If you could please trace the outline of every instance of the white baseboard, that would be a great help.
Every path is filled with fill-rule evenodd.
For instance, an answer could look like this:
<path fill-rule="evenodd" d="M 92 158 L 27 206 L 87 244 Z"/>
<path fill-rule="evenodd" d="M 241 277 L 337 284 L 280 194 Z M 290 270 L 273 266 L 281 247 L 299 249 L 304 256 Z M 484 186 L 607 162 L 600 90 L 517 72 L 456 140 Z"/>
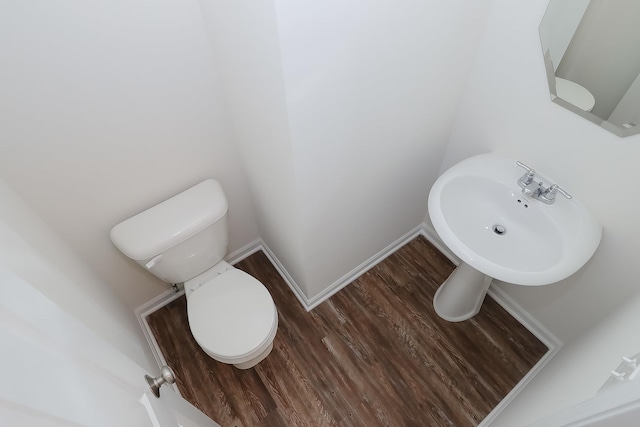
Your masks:
<path fill-rule="evenodd" d="M 491 297 L 542 342 L 548 347 L 548 351 L 486 417 L 477 427 L 488 427 L 507 406 L 544 367 L 558 352 L 564 344 L 501 289 L 493 284 L 487 293 Z"/>
<path fill-rule="evenodd" d="M 514 318 L 525 327 L 549 348 L 562 347 L 562 342 L 556 337 L 521 306 L 517 303 L 501 289 L 493 283 L 489 289 L 488 294 L 493 299 Z M 437 236 L 436 232 L 425 224 L 423 224 L 422 235 L 457 266 L 461 262 L 442 242 Z"/>
<path fill-rule="evenodd" d="M 555 355 L 559 351 L 563 343 L 521 306 L 517 303 L 501 289 L 494 284 L 492 284 L 487 294 L 493 299 L 504 309 L 543 343 L 550 349 L 487 416 L 483 420 L 477 427 L 488 427 L 507 406 L 542 369 Z M 422 235 L 456 265 L 459 265 L 460 261 L 443 243 L 438 237 L 436 232 L 426 224 L 423 224 L 423 231 Z"/>
<path fill-rule="evenodd" d="M 147 321 L 147 316 L 184 294 L 184 291 L 176 292 L 172 289 L 169 289 L 141 306 L 134 310 L 137 319 L 150 346 L 155 359 L 160 367 L 166 364 L 166 362 L 152 333 Z"/>
<path fill-rule="evenodd" d="M 305 307 L 308 312 L 316 307 L 355 280 L 396 251 L 422 233 L 423 226 L 419 225 L 405 234 L 377 253 L 343 276 L 320 293 L 310 299 L 306 299 Z"/>
<path fill-rule="evenodd" d="M 173 289 L 169 289 L 141 306 L 134 310 L 135 315 L 139 322 L 144 335 L 148 343 L 154 357 L 159 367 L 168 365 L 153 334 L 147 321 L 147 316 L 162 307 L 183 295 L 184 291 L 175 292 Z M 174 391 L 180 396 L 182 396 L 176 384 L 175 383 L 170 385 Z"/>
<path fill-rule="evenodd" d="M 271 249 L 260 239 L 254 241 L 233 252 L 226 257 L 226 261 L 233 265 L 258 251 L 262 250 L 281 276 L 306 311 L 310 311 L 342 289 L 407 243 L 419 235 L 425 235 L 431 241 L 424 224 L 416 227 L 377 253 L 329 286 L 319 294 L 311 298 L 308 298 Z M 150 329 L 145 317 L 184 294 L 184 290 L 176 293 L 172 289 L 167 291 L 136 309 L 135 313 L 156 360 L 160 366 L 167 364 Z M 444 247 L 434 243 L 439 250 L 443 251 Z"/>
<path fill-rule="evenodd" d="M 456 265 L 461 262 L 441 241 L 434 230 L 425 223 L 422 223 L 374 255 L 329 286 L 318 295 L 308 298 L 276 256 L 261 239 L 255 241 L 235 251 L 227 257 L 226 261 L 233 265 L 256 252 L 262 250 L 287 284 L 303 307 L 309 311 L 325 301 L 400 248 L 419 235 L 423 236 Z M 498 415 L 542 369 L 561 348 L 562 343 L 541 324 L 502 290 L 496 286 L 492 284 L 488 292 L 489 296 L 493 299 L 550 349 L 529 372 L 491 412 L 477 427 L 488 427 Z M 135 312 L 159 366 L 167 364 L 148 325 L 146 318 L 149 314 L 184 294 L 184 291 L 176 292 L 169 290 L 139 307 Z"/>
<path fill-rule="evenodd" d="M 423 226 L 419 225 L 374 255 L 346 274 L 312 298 L 308 298 L 304 292 L 287 271 L 286 269 L 267 245 L 263 243 L 262 249 L 283 278 L 305 310 L 310 311 L 351 283 L 394 252 L 419 235 L 423 232 Z"/>
<path fill-rule="evenodd" d="M 267 257 L 274 266 L 282 278 L 294 294 L 302 306 L 308 311 L 310 310 L 308 300 L 305 294 L 277 257 L 266 244 L 262 241 L 262 249 Z"/>
<path fill-rule="evenodd" d="M 550 349 L 559 349 L 564 344 L 544 326 L 516 302 L 500 288 L 493 283 L 488 292 L 489 296 L 493 298 L 500 305 L 513 317 L 517 320 Z"/>
<path fill-rule="evenodd" d="M 227 255 L 224 260 L 229 264 L 233 265 L 243 260 L 249 256 L 261 250 L 265 246 L 263 241 L 261 239 L 257 239 L 252 242 Z"/>
<path fill-rule="evenodd" d="M 444 255 L 453 263 L 457 266 L 460 262 L 459 258 L 441 241 L 434 229 L 433 229 L 425 223 L 422 223 L 420 227 L 421 229 L 420 234 L 424 237 Z"/>
<path fill-rule="evenodd" d="M 498 416 L 538 373 L 540 373 L 544 367 L 556 354 L 560 350 L 560 346 L 554 348 L 550 348 L 547 352 L 500 402 L 482 421 L 477 427 L 489 427 Z"/>

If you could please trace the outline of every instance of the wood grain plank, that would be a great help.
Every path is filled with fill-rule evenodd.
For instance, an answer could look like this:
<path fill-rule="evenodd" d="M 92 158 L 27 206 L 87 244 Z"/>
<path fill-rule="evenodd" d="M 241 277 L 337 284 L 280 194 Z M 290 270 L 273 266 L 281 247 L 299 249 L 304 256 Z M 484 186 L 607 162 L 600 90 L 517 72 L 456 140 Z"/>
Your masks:
<path fill-rule="evenodd" d="M 546 352 L 547 348 L 489 297 L 477 317 L 465 322 L 449 323 L 435 315 L 432 304 L 436 289 L 454 269 L 454 265 L 425 239 L 419 236 L 311 312 L 306 312 L 263 253 L 258 252 L 236 265 L 261 281 L 271 293 L 278 308 L 279 326 L 272 353 L 256 367 L 243 371 L 210 359 L 196 344 L 189 331 L 184 296 L 149 315 L 148 322 L 166 360 L 175 370 L 182 395 L 223 426 L 243 427 L 258 426 L 453 426 L 457 427 L 476 426 Z"/>

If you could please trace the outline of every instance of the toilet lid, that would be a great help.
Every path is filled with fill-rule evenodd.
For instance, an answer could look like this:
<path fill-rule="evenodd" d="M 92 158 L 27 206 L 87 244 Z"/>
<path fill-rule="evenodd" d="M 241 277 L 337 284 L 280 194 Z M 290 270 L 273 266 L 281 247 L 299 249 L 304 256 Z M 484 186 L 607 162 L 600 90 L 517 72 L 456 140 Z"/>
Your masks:
<path fill-rule="evenodd" d="M 269 336 L 273 326 L 276 309 L 269 291 L 256 279 L 239 269 L 233 269 L 215 277 L 193 292 L 188 299 L 187 309 L 190 328 L 197 343 L 209 352 L 227 358 L 240 357 L 258 348 Z"/>

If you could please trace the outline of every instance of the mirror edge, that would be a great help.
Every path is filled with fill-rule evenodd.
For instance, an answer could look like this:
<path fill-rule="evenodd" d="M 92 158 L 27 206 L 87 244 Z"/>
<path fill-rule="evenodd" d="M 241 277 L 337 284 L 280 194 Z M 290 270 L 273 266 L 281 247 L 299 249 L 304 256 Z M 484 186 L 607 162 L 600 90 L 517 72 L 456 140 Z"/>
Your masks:
<path fill-rule="evenodd" d="M 622 138 L 635 135 L 640 134 L 640 125 L 629 128 L 623 128 L 617 125 L 611 123 L 601 118 L 590 112 L 585 111 L 561 98 L 557 97 L 556 82 L 556 77 L 550 55 L 549 49 L 545 47 L 542 29 L 545 17 L 548 15 L 551 3 L 554 0 L 549 0 L 548 4 L 538 29 L 538 34 L 543 55 L 543 59 L 550 96 L 551 101 L 599 126 L 608 131 Z"/>

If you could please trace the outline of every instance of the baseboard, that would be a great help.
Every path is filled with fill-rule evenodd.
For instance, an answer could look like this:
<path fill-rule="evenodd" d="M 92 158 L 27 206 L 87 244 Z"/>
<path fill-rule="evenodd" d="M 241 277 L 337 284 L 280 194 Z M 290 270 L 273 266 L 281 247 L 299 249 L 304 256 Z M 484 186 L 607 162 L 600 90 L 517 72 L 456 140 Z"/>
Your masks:
<path fill-rule="evenodd" d="M 416 237 L 421 234 L 457 265 L 459 261 L 439 240 L 435 232 L 423 223 L 408 232 L 343 276 L 316 296 L 309 299 L 277 257 L 265 243 L 260 238 L 229 254 L 225 259 L 228 263 L 233 265 L 258 251 L 262 250 L 306 311 L 310 311 L 325 301 Z M 154 356 L 159 366 L 164 366 L 166 362 L 152 333 L 146 320 L 147 316 L 172 301 L 183 295 L 185 291 L 175 292 L 171 289 L 167 291 L 137 308 L 135 313 Z"/>
<path fill-rule="evenodd" d="M 520 323 L 522 324 L 534 335 L 550 349 L 559 348 L 564 344 L 544 326 L 516 302 L 500 288 L 493 283 L 488 292 L 489 296 L 493 298 L 500 305 Z"/>
<path fill-rule="evenodd" d="M 446 247 L 433 238 L 435 232 L 427 227 L 426 224 L 420 224 L 346 274 L 312 298 L 308 298 L 304 292 L 270 248 L 260 238 L 229 254 L 225 260 L 232 265 L 242 260 L 256 252 L 262 250 L 287 284 L 306 311 L 310 311 L 328 299 L 393 253 L 419 235 L 423 235 L 448 257 L 453 260 L 453 256 Z M 168 291 L 136 309 L 138 320 L 143 323 L 139 313 L 149 314 L 171 301 L 166 298 L 174 292 Z"/>
<path fill-rule="evenodd" d="M 399 238 L 346 274 L 312 298 L 308 298 L 302 290 L 288 273 L 285 268 L 265 243 L 263 248 L 268 257 L 285 281 L 306 311 L 310 311 L 325 301 L 362 275 L 413 239 L 419 235 L 423 235 L 428 240 L 439 250 L 453 262 L 458 265 L 459 261 L 447 247 L 437 238 L 437 233 L 425 224 L 427 223 L 422 223 Z"/>
<path fill-rule="evenodd" d="M 264 248 L 264 243 L 261 239 L 257 239 L 252 242 L 227 255 L 224 260 L 229 264 L 233 265 L 243 260 L 249 256 Z"/>
<path fill-rule="evenodd" d="M 389 245 L 343 276 L 315 297 L 308 298 L 276 256 L 266 244 L 259 239 L 231 253 L 226 259 L 230 264 L 234 264 L 256 252 L 262 250 L 287 284 L 303 307 L 309 311 L 328 299 L 397 250 L 419 235 L 423 236 L 456 265 L 461 262 L 443 243 L 438 237 L 436 232 L 424 222 Z M 563 344 L 522 307 L 497 286 L 492 285 L 487 293 L 493 299 L 550 349 L 529 372 L 491 412 L 477 427 L 488 427 L 498 415 L 543 368 L 560 349 Z M 136 315 L 159 366 L 167 364 L 153 335 L 146 320 L 149 314 L 184 294 L 183 290 L 177 293 L 172 290 L 168 290 L 135 310 Z"/>
<path fill-rule="evenodd" d="M 460 262 L 460 260 L 441 240 L 438 236 L 435 230 L 425 223 L 422 223 L 420 227 L 421 231 L 421 235 L 424 237 L 444 255 L 453 263 L 457 266 Z"/>
<path fill-rule="evenodd" d="M 550 348 L 555 347 L 560 347 L 563 343 L 556 337 L 530 314 L 510 297 L 494 283 L 489 289 L 488 294 L 493 299 L 541 341 Z M 455 265 L 459 265 L 460 259 L 451 252 L 442 242 L 437 235 L 435 231 L 426 224 L 422 224 L 422 235 L 441 252 L 451 260 Z"/>
<path fill-rule="evenodd" d="M 270 261 L 274 266 L 280 275 L 291 290 L 302 306 L 309 312 L 309 303 L 307 298 L 305 294 L 277 257 L 266 244 L 262 241 L 262 249 L 265 254 Z"/>
<path fill-rule="evenodd" d="M 550 348 L 548 351 L 520 381 L 516 385 L 502 400 L 482 421 L 477 427 L 489 427 L 498 416 L 511 402 L 526 386 L 537 374 L 541 372 L 544 367 L 556 354 L 560 350 L 560 346 L 553 349 Z"/>
<path fill-rule="evenodd" d="M 404 245 L 419 235 L 423 236 L 456 265 L 459 265 L 460 261 L 439 238 L 434 230 L 425 223 L 423 223 L 407 233 L 348 273 L 315 297 L 308 299 L 271 250 L 263 242 L 263 250 L 304 308 L 309 311 L 325 301 Z M 497 286 L 491 285 L 488 294 L 493 299 L 550 349 L 487 416 L 483 420 L 477 427 L 489 427 L 494 420 L 555 355 L 561 349 L 562 343 L 522 307 Z"/>
<path fill-rule="evenodd" d="M 555 355 L 559 351 L 563 343 L 521 306 L 516 302 L 501 289 L 494 284 L 492 284 L 487 294 L 493 299 L 504 309 L 535 336 L 548 347 L 548 351 L 487 416 L 483 420 L 477 427 L 488 427 L 507 406 L 542 369 Z M 423 230 L 422 235 L 457 266 L 461 262 L 443 243 L 439 238 L 434 230 L 426 224 L 423 224 Z"/>
<path fill-rule="evenodd" d="M 183 295 L 184 291 L 175 292 L 173 289 L 169 289 L 141 306 L 134 310 L 135 315 L 140 325 L 144 335 L 148 343 L 154 357 L 159 367 L 168 365 L 153 334 L 147 321 L 147 316 L 162 307 Z M 176 384 L 172 384 L 172 389 L 180 396 L 182 396 Z"/>
<path fill-rule="evenodd" d="M 549 350 L 545 354 L 536 364 L 485 418 L 477 427 L 488 427 L 502 411 L 525 387 L 544 367 L 557 353 L 562 348 L 562 342 L 501 289 L 495 285 L 491 285 L 488 294 L 492 298 L 542 342 L 547 346 Z"/>
<path fill-rule="evenodd" d="M 423 227 L 419 225 L 396 240 L 343 276 L 320 293 L 308 300 L 308 304 L 305 308 L 309 311 L 316 307 L 355 280 L 403 246 L 416 237 L 421 234 Z"/>
<path fill-rule="evenodd" d="M 262 249 L 283 278 L 305 310 L 310 311 L 351 283 L 387 257 L 423 232 L 423 226 L 419 225 L 368 259 L 326 288 L 320 293 L 309 299 L 286 269 L 267 245 L 263 243 Z"/>

